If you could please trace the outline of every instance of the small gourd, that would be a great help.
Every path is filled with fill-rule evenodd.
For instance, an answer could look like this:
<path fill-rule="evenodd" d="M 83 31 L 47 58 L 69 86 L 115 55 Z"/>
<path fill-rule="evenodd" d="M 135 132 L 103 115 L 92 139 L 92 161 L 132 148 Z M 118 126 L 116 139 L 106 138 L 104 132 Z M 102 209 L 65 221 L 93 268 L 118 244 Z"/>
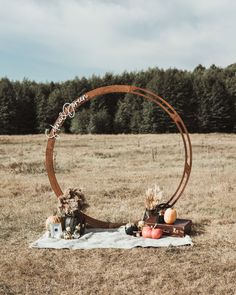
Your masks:
<path fill-rule="evenodd" d="M 131 235 L 135 235 L 135 232 L 138 231 L 138 228 L 136 224 L 132 223 L 128 223 L 127 225 L 126 223 L 125 230 L 126 234 Z"/>
<path fill-rule="evenodd" d="M 46 221 L 45 223 L 46 229 L 46 230 L 50 230 L 50 224 L 52 224 L 61 223 L 61 219 L 60 217 L 56 215 L 51 215 L 53 216 L 49 216 Z"/>

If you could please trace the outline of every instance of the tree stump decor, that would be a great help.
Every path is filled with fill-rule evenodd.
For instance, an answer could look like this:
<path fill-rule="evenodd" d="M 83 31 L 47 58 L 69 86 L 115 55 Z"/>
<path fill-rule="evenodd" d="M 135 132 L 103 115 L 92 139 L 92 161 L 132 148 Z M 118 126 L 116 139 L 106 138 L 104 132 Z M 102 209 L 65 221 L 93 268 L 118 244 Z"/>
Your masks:
<path fill-rule="evenodd" d="M 93 99 L 98 96 L 113 93 L 128 93 L 142 97 L 150 101 L 155 103 L 165 111 L 170 117 L 177 127 L 181 135 L 184 148 L 184 164 L 182 176 L 178 185 L 174 193 L 166 203 L 159 204 L 156 209 L 158 211 L 164 210 L 170 207 L 173 207 L 181 196 L 186 186 L 189 179 L 192 165 L 192 150 L 190 138 L 186 127 L 181 118 L 174 108 L 169 103 L 159 96 L 148 90 L 133 86 L 123 85 L 113 85 L 99 88 L 92 90 L 77 98 L 71 103 L 67 103 L 63 106 L 63 110 L 59 114 L 59 115 L 47 136 L 48 138 L 46 150 L 46 169 L 51 186 L 57 197 L 60 198 L 63 194 L 63 193 L 57 180 L 54 169 L 53 152 L 56 140 L 59 135 L 59 131 L 67 117 L 73 117 L 75 112 L 79 107 L 81 105 L 88 101 Z M 82 213 L 82 215 L 88 225 L 92 227 L 107 228 L 114 228 L 119 227 L 122 223 L 116 223 L 101 221 Z"/>

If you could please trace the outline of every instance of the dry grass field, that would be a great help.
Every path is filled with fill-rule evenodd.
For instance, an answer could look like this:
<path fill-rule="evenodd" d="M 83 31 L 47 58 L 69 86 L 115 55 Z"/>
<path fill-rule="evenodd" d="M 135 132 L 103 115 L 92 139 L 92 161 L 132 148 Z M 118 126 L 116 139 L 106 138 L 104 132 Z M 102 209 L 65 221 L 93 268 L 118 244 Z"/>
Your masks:
<path fill-rule="evenodd" d="M 44 158 L 46 139 L 44 135 L 30 136 L 0 136 L 0 294 L 84 294 L 159 294 L 166 295 L 213 294 L 232 295 L 236 293 L 236 135 L 218 134 L 210 134 L 198 135 L 191 135 L 193 147 L 193 167 L 190 179 L 184 194 L 176 205 L 179 217 L 192 219 L 194 224 L 192 235 L 194 246 L 162 249 L 154 248 L 137 248 L 130 250 L 109 249 L 85 250 L 49 250 L 29 248 L 29 244 L 43 233 L 45 220 L 56 208 L 56 198 L 51 190 L 44 166 Z M 167 199 L 175 190 L 183 170 L 183 153 L 180 135 L 93 135 L 75 136 L 62 134 L 55 147 L 56 171 L 59 183 L 63 189 L 70 187 L 82 187 L 90 206 L 87 213 L 102 220 L 121 221 L 130 221 L 142 218 L 144 210 L 144 194 L 146 189 L 157 183 L 161 186 Z"/>

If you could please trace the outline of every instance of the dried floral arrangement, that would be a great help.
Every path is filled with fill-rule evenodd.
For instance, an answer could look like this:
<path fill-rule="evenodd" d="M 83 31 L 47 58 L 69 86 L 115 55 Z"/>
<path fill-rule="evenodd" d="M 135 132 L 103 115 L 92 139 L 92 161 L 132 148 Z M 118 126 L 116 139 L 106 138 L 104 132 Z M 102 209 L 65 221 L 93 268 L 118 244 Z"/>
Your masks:
<path fill-rule="evenodd" d="M 126 224 L 125 229 L 126 233 L 130 235 L 140 236 L 143 228 L 147 225 L 146 224 L 145 220 L 149 218 L 151 216 L 157 215 L 158 214 L 157 210 L 157 206 L 160 205 L 163 200 L 163 192 L 158 185 L 154 185 L 154 187 L 152 188 L 148 188 L 145 193 L 145 198 L 144 202 L 145 206 L 145 211 L 144 215 L 143 220 L 139 220 L 137 224 L 133 223 L 130 223 Z"/>
<path fill-rule="evenodd" d="M 63 195 L 58 198 L 57 214 L 49 217 L 46 221 L 46 227 L 48 235 L 49 236 L 53 237 L 52 229 L 55 224 L 61 224 L 61 233 L 59 237 L 66 239 L 77 239 L 84 233 L 85 229 L 85 221 L 83 216 L 82 211 L 84 212 L 89 206 L 87 202 L 84 194 L 81 189 L 77 188 L 68 188 Z"/>
<path fill-rule="evenodd" d="M 143 220 L 139 221 L 138 222 L 137 224 L 133 223 L 127 223 L 125 227 L 126 234 L 140 236 L 140 233 L 145 225 L 145 220 L 151 216 L 155 215 L 158 213 L 156 209 L 163 199 L 163 192 L 158 185 L 155 185 L 154 188 L 148 188 L 145 193 L 145 202 L 144 200 L 145 206 L 145 211 L 144 215 Z"/>
<path fill-rule="evenodd" d="M 88 204 L 86 201 L 85 195 L 83 193 L 81 189 L 77 188 L 68 188 L 64 194 L 58 198 L 58 208 L 57 206 L 58 211 L 58 215 L 63 217 L 63 216 L 71 214 L 73 215 L 76 212 L 80 211 L 84 211 L 88 208 Z"/>
<path fill-rule="evenodd" d="M 157 207 L 163 200 L 163 192 L 158 185 L 155 185 L 154 188 L 150 188 L 146 190 L 145 197 L 145 208 L 146 208 L 144 217 L 148 217 L 151 215 L 155 214 Z"/>
<path fill-rule="evenodd" d="M 146 191 L 145 205 L 146 209 L 151 210 L 155 209 L 158 204 L 163 200 L 163 192 L 158 185 L 155 185 L 154 188 L 148 188 Z"/>

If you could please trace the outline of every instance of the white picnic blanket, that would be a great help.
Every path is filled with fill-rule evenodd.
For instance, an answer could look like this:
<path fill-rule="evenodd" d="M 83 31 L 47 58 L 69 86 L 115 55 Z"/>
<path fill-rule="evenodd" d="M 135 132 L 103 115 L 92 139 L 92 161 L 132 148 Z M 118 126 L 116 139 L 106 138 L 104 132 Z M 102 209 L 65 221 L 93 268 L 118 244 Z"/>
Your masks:
<path fill-rule="evenodd" d="M 87 229 L 85 234 L 81 238 L 77 239 L 69 240 L 52 238 L 48 238 L 45 234 L 37 240 L 30 245 L 30 247 L 37 248 L 69 249 L 84 249 L 107 248 L 111 248 L 130 249 L 136 247 L 165 247 L 174 246 L 193 245 L 191 238 L 187 235 L 181 238 L 179 237 L 172 237 L 164 236 L 159 239 L 152 239 L 140 237 L 134 237 L 126 234 L 125 231 L 124 226 L 117 229 Z"/>

